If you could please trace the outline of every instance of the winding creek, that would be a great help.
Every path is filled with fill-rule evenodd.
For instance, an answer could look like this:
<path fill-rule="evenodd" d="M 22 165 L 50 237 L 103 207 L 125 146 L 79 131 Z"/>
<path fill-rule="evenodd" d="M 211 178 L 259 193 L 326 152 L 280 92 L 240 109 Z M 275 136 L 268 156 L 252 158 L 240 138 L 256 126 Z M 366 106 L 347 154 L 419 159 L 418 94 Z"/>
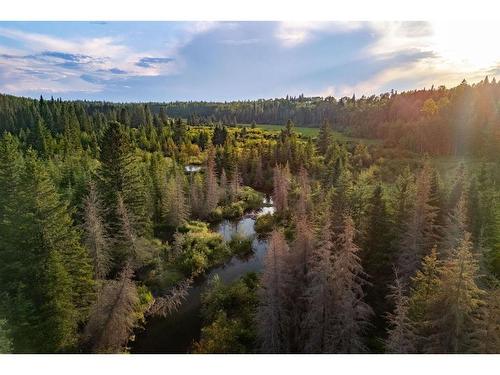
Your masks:
<path fill-rule="evenodd" d="M 223 265 L 213 269 L 203 276 L 197 279 L 194 285 L 190 288 L 188 296 L 181 306 L 178 311 L 166 317 L 150 317 L 143 330 L 136 333 L 135 341 L 131 345 L 131 353 L 188 353 L 194 341 L 199 339 L 202 325 L 201 310 L 201 295 L 208 286 L 210 280 L 216 275 L 225 283 L 230 283 L 246 273 L 254 271 L 260 271 L 263 265 L 263 258 L 267 249 L 267 241 L 256 236 L 254 227 L 256 218 L 262 215 L 275 212 L 271 200 L 265 199 L 260 209 L 246 214 L 239 220 L 233 221 L 226 220 L 217 225 L 214 229 L 222 235 L 225 241 L 229 241 L 236 232 L 246 237 L 253 237 L 252 248 L 253 252 L 245 258 L 234 256 Z"/>

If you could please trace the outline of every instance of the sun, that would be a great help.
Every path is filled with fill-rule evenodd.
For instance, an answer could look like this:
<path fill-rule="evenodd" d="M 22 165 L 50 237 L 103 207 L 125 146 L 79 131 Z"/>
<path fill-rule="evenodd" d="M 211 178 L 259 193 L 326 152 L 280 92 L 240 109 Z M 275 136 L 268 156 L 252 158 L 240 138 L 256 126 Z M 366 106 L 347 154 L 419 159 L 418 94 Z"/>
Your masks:
<path fill-rule="evenodd" d="M 433 35 L 430 40 L 432 50 L 448 64 L 455 69 L 470 72 L 488 70 L 500 65 L 500 51 L 496 46 L 494 40 L 500 33 L 500 23 L 493 22 L 489 20 L 445 20 L 447 21 L 432 22 Z"/>

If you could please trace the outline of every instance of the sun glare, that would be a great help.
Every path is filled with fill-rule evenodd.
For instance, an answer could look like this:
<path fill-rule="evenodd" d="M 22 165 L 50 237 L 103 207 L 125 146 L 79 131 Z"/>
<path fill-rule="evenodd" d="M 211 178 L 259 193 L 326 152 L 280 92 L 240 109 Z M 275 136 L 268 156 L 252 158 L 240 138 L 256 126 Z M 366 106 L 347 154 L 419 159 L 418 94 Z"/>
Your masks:
<path fill-rule="evenodd" d="M 433 36 L 431 39 L 432 49 L 442 58 L 456 69 L 467 71 L 474 71 L 488 69 L 492 68 L 500 64 L 500 52 L 492 41 L 494 37 L 500 35 L 500 24 L 491 22 L 478 20 L 472 21 L 452 21 L 448 20 L 445 22 L 432 22 Z"/>

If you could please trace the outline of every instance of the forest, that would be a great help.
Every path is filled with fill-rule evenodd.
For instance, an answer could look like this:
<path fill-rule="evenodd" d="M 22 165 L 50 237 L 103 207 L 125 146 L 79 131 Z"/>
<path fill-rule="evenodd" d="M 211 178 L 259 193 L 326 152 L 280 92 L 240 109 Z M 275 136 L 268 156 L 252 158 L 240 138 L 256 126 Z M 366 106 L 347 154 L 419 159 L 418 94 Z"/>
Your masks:
<path fill-rule="evenodd" d="M 131 353 L 146 352 L 223 353 L 500 353 L 500 83 L 486 78 L 479 83 L 384 94 L 358 98 L 294 98 L 230 102 L 114 103 L 0 96 L 0 353 Z M 220 230 L 235 223 L 251 224 L 251 236 L 238 228 L 229 234 Z M 307 136 L 296 131 L 294 126 L 319 127 L 318 136 Z M 280 133 L 261 129 L 258 124 L 283 124 Z M 199 305 L 187 320 L 186 306 L 196 299 Z M 175 325 L 179 335 L 162 329 L 163 324 Z M 162 336 L 162 345 L 145 344 Z M 344 140 L 332 136 L 335 131 L 347 135 Z M 176 346 L 181 335 L 187 343 Z"/>

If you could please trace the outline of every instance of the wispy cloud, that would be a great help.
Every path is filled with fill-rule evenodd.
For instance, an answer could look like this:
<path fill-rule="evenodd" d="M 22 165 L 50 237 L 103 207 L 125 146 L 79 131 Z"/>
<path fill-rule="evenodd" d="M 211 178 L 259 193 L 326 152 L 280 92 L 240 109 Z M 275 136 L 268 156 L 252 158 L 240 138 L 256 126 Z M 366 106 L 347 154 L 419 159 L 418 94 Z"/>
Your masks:
<path fill-rule="evenodd" d="M 61 23 L 50 29 L 46 23 L 26 24 L 0 23 L 0 92 L 35 96 L 46 92 L 58 94 L 70 93 L 67 97 L 113 98 L 118 100 L 137 99 L 172 99 L 249 98 L 285 95 L 293 89 L 299 93 L 341 96 L 376 94 L 392 88 L 399 90 L 440 84 L 453 85 L 465 78 L 470 81 L 500 73 L 500 53 L 491 42 L 492 37 L 500 34 L 500 23 L 482 22 L 442 22 L 182 22 L 152 23 Z"/>
<path fill-rule="evenodd" d="M 164 64 L 170 63 L 170 62 L 174 61 L 174 59 L 165 57 L 142 57 L 137 63 L 136 61 L 136 66 L 147 68 L 154 66 L 158 66 Z"/>
<path fill-rule="evenodd" d="M 363 22 L 349 22 L 337 21 L 335 22 L 282 22 L 278 24 L 275 36 L 281 42 L 284 47 L 295 47 L 311 40 L 320 35 L 346 33 L 358 30 L 363 27 Z"/>
<path fill-rule="evenodd" d="M 0 73 L 3 78 L 0 84 L 0 91 L 23 92 L 27 86 L 33 91 L 67 92 L 72 91 L 100 91 L 106 82 L 126 79 L 130 77 L 145 77 L 174 74 L 180 69 L 171 55 L 178 54 L 181 48 L 191 41 L 194 37 L 215 27 L 215 23 L 196 22 L 182 30 L 181 35 L 155 50 L 139 50 L 127 45 L 127 41 L 118 37 L 76 38 L 72 39 L 22 31 L 11 28 L 0 27 L 0 36 L 16 42 L 17 46 L 15 50 L 0 47 Z"/>
<path fill-rule="evenodd" d="M 221 44 L 234 46 L 247 45 L 256 44 L 262 41 L 258 38 L 248 38 L 246 39 L 225 39 L 220 41 L 219 43 Z"/>

